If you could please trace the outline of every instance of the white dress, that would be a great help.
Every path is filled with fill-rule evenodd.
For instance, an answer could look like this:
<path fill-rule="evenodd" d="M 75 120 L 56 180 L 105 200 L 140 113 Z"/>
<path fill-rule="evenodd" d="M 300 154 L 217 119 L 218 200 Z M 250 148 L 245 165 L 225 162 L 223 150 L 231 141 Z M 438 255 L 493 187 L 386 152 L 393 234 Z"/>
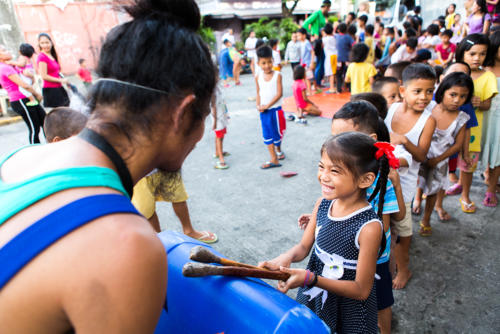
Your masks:
<path fill-rule="evenodd" d="M 456 118 L 447 129 L 442 129 L 436 128 L 433 134 L 431 144 L 427 156 L 428 159 L 438 157 L 451 147 L 455 142 L 456 137 L 461 128 L 466 124 L 470 117 L 464 112 L 461 110 Z M 448 170 L 448 159 L 445 159 L 432 168 L 423 163 L 420 166 L 419 173 L 418 186 L 428 195 L 436 194 L 441 189 L 446 189 L 448 185 L 448 180 L 447 176 Z"/>
<path fill-rule="evenodd" d="M 325 59 L 324 66 L 325 76 L 332 76 L 333 72 L 331 64 L 331 55 L 337 55 L 337 51 L 336 42 L 335 36 L 331 35 L 327 35 L 323 39 L 322 38 L 325 55 Z"/>

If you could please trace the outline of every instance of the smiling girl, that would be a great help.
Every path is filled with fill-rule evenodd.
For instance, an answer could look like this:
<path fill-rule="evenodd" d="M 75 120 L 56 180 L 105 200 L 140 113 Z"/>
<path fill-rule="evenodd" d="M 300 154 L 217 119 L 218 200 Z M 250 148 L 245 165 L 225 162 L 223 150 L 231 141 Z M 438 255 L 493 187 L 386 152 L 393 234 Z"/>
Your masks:
<path fill-rule="evenodd" d="M 366 333 L 377 333 L 377 303 L 374 284 L 377 256 L 381 242 L 383 229 L 379 218 L 366 199 L 366 190 L 374 183 L 376 175 L 380 173 L 373 196 L 386 186 L 382 180 L 387 180 L 388 162 L 384 149 L 369 136 L 358 132 L 346 132 L 329 138 L 322 146 L 318 172 L 318 177 L 322 192 L 322 198 L 317 201 L 313 214 L 300 243 L 275 259 L 259 264 L 272 270 L 281 270 L 291 275 L 287 282 L 278 282 L 278 289 L 285 293 L 290 289 L 301 287 L 298 292 L 297 300 L 313 310 L 334 332 L 343 333 L 361 332 Z M 299 262 L 308 256 L 314 245 L 313 251 L 306 269 L 290 269 L 291 262 Z M 383 207 L 383 198 L 378 207 Z"/>

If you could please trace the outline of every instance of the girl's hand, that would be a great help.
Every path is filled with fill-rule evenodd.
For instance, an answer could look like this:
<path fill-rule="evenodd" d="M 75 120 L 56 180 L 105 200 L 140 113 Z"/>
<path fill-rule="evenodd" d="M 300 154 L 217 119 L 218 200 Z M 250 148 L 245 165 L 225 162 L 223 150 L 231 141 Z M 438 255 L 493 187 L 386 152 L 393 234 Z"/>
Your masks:
<path fill-rule="evenodd" d="M 388 176 L 389 179 L 393 184 L 395 186 L 400 184 L 400 180 L 399 173 L 398 174 L 397 170 L 390 168 Z"/>
<path fill-rule="evenodd" d="M 282 281 L 278 281 L 277 289 L 283 293 L 286 293 L 289 289 L 293 289 L 298 287 L 303 286 L 306 276 L 306 270 L 302 269 L 294 269 L 282 267 L 278 268 L 283 272 L 287 273 L 291 275 L 289 278 L 286 282 Z"/>
<path fill-rule="evenodd" d="M 438 162 L 437 158 L 431 158 L 433 159 L 428 159 L 426 163 L 427 166 L 431 168 L 433 168 L 437 165 L 439 161 Z"/>
<path fill-rule="evenodd" d="M 471 102 L 474 108 L 478 108 L 480 105 L 481 101 L 479 97 L 475 96 L 473 96 L 471 100 Z"/>
<path fill-rule="evenodd" d="M 61 80 L 61 84 L 65 84 L 64 85 L 68 84 L 68 79 L 64 78 L 62 79 Z"/>
<path fill-rule="evenodd" d="M 473 163 L 473 159 L 470 156 L 470 152 L 464 152 L 463 155 L 463 159 L 467 166 L 467 167 L 471 167 Z"/>
<path fill-rule="evenodd" d="M 312 216 L 312 214 L 302 214 L 298 219 L 298 227 L 303 230 L 305 230 L 305 229 L 309 223 Z"/>
<path fill-rule="evenodd" d="M 391 133 L 390 134 L 390 140 L 392 145 L 404 145 L 406 144 L 408 140 L 407 139 L 404 135 L 401 135 L 393 132 Z"/>
<path fill-rule="evenodd" d="M 272 260 L 269 261 L 259 262 L 258 266 L 264 268 L 266 268 L 272 270 L 280 270 L 281 267 L 290 267 L 292 260 L 287 254 L 281 254 L 281 255 Z"/>

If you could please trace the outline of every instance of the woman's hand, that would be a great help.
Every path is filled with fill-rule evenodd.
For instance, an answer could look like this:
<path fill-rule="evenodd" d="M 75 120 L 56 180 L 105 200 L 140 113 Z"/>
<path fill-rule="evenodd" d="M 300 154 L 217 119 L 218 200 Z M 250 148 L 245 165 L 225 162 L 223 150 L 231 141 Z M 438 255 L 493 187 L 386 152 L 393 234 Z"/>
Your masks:
<path fill-rule="evenodd" d="M 283 293 L 286 293 L 289 289 L 293 289 L 304 285 L 305 280 L 307 271 L 303 269 L 295 269 L 283 267 L 280 267 L 280 271 L 290 274 L 289 278 L 286 282 L 282 281 L 278 281 L 277 289 Z M 315 275 L 314 272 L 313 275 Z"/>
<path fill-rule="evenodd" d="M 272 270 L 280 270 L 281 267 L 290 267 L 292 260 L 290 256 L 285 253 L 286 254 L 282 254 L 274 259 L 269 261 L 259 262 L 258 266 Z"/>
<path fill-rule="evenodd" d="M 61 84 L 66 85 L 67 85 L 69 81 L 67 80 L 69 79 L 64 78 L 62 79 L 61 80 Z"/>

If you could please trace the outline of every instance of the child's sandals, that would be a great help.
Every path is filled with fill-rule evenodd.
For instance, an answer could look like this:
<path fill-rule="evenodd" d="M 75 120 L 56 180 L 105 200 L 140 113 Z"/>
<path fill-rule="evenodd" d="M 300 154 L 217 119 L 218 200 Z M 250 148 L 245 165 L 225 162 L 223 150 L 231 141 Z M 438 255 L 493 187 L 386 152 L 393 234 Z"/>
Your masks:
<path fill-rule="evenodd" d="M 432 235 L 432 227 L 430 226 L 425 226 L 421 221 L 420 225 L 420 229 L 419 232 L 420 236 L 427 237 Z"/>
<path fill-rule="evenodd" d="M 285 159 L 285 155 L 284 152 L 277 152 L 277 156 L 278 160 L 283 160 Z"/>
<path fill-rule="evenodd" d="M 464 213 L 475 213 L 476 209 L 475 203 L 474 202 L 468 203 L 464 201 L 460 198 L 460 200 L 461 208 Z"/>
<path fill-rule="evenodd" d="M 229 167 L 226 163 L 222 163 L 219 161 L 217 161 L 216 165 L 213 167 L 216 169 L 221 169 L 219 170 L 228 169 Z"/>
<path fill-rule="evenodd" d="M 496 207 L 498 203 L 498 200 L 495 193 L 490 192 L 486 192 L 485 197 L 482 203 L 484 206 L 489 207 Z"/>
<path fill-rule="evenodd" d="M 448 195 L 448 196 L 461 194 L 462 190 L 463 190 L 462 186 L 458 183 L 453 184 L 451 187 L 446 190 L 445 194 Z"/>

